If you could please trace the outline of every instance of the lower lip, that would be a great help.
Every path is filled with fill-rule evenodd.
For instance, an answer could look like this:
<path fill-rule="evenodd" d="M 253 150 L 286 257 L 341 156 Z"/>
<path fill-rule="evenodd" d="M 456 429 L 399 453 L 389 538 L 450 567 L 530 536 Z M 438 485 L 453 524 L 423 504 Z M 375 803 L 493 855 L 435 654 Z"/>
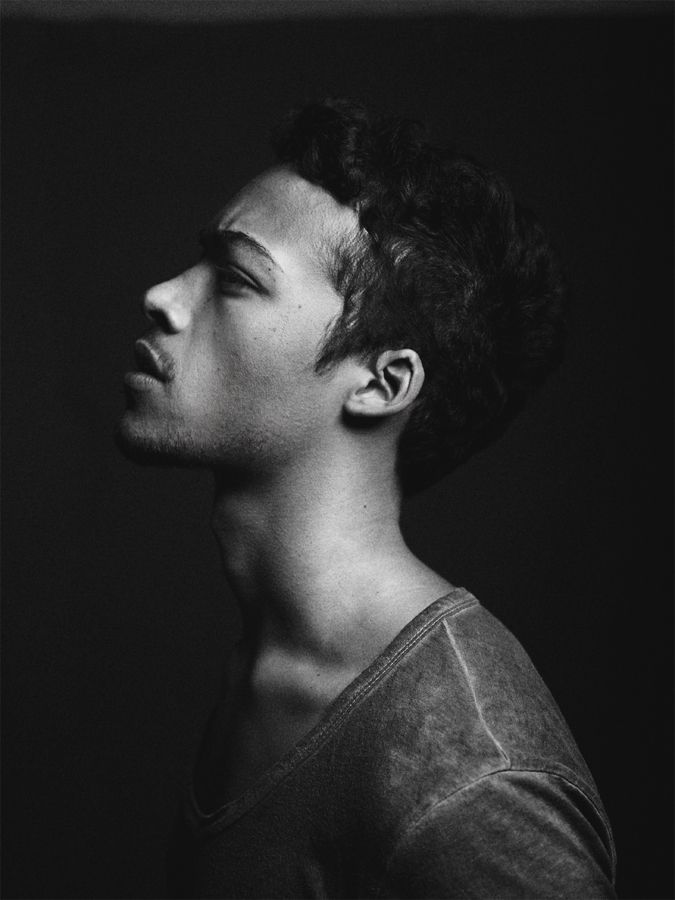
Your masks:
<path fill-rule="evenodd" d="M 162 384 L 160 380 L 146 373 L 135 371 L 131 372 L 127 372 L 124 377 L 124 382 L 127 387 L 137 391 L 148 391 Z"/>

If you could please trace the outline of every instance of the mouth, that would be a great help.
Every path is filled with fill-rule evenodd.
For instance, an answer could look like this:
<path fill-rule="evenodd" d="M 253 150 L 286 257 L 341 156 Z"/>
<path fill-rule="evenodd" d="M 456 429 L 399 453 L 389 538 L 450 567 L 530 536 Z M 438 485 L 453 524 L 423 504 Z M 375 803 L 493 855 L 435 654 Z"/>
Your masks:
<path fill-rule="evenodd" d="M 138 372 L 163 382 L 170 381 L 173 366 L 171 361 L 160 351 L 146 342 L 145 340 L 141 339 L 134 344 L 134 354 Z"/>

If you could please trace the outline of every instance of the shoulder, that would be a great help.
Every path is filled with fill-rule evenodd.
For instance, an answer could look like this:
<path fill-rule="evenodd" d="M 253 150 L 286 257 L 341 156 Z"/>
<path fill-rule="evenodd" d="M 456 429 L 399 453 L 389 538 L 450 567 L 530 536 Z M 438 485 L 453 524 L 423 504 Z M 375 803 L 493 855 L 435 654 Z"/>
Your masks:
<path fill-rule="evenodd" d="M 390 836 L 403 833 L 417 821 L 460 810 L 469 799 L 500 797 L 495 809 L 511 802 L 525 816 L 528 796 L 546 797 L 546 804 L 558 804 L 562 795 L 583 811 L 612 848 L 609 827 L 594 782 L 558 706 L 519 641 L 468 592 L 457 588 L 426 622 L 424 628 L 411 631 L 401 656 L 366 698 L 353 721 L 364 750 L 359 766 L 366 771 L 374 807 L 390 824 Z"/>
<path fill-rule="evenodd" d="M 561 710 L 520 642 L 497 618 L 477 602 L 458 615 L 451 615 L 443 620 L 443 637 L 447 640 L 446 651 L 449 662 L 449 674 L 455 684 L 461 683 L 466 700 L 463 710 L 492 742 L 505 768 L 542 769 L 580 783 L 589 794 L 596 794 L 595 785 Z"/>
<path fill-rule="evenodd" d="M 366 698 L 358 717 L 362 728 L 374 727 L 384 740 L 374 747 L 399 747 L 398 759 L 405 757 L 404 748 L 414 748 L 416 763 L 421 757 L 442 766 L 451 780 L 444 783 L 452 791 L 490 772 L 508 768 L 542 768 L 585 783 L 590 793 L 595 789 L 588 770 L 558 706 L 517 638 L 467 591 L 458 588 L 442 603 L 434 604 L 416 627 L 401 634 L 402 646 L 385 675 Z"/>

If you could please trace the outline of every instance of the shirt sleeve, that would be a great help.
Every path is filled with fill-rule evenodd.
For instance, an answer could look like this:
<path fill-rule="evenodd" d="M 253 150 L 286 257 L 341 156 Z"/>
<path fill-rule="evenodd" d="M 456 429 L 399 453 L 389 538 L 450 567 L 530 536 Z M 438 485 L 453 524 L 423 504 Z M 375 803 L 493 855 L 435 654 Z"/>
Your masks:
<path fill-rule="evenodd" d="M 407 898 L 562 898 L 573 900 L 616 897 L 613 885 L 614 855 L 611 833 L 596 806 L 580 789 L 562 777 L 544 772 L 508 770 L 484 776 L 437 803 L 406 831 L 394 850 L 387 868 L 387 879 L 380 896 Z"/>

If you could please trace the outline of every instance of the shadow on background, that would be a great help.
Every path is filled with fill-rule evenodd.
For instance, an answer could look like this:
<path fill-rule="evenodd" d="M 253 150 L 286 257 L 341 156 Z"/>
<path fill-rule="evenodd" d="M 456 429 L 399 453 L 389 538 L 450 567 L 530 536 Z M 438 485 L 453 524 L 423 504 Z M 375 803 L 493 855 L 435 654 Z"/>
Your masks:
<path fill-rule="evenodd" d="M 117 455 L 110 436 L 123 404 L 120 382 L 143 324 L 138 300 L 145 287 L 174 274 L 197 257 L 196 231 L 240 184 L 268 164 L 267 130 L 282 111 L 309 97 L 340 93 L 364 98 L 380 109 L 420 116 L 436 135 L 504 172 L 521 199 L 543 217 L 559 246 L 575 290 L 568 361 L 502 441 L 409 505 L 404 524 L 413 548 L 451 581 L 468 586 L 524 643 L 564 711 L 595 775 L 614 826 L 619 856 L 618 890 L 623 897 L 671 897 L 671 505 L 672 111 L 670 6 L 644 17 L 637 3 L 618 16 L 506 18 L 458 16 L 173 25 L 134 21 L 54 22 L 8 17 L 3 24 L 4 532 L 4 896 L 20 898 L 164 897 L 164 857 L 181 779 L 219 685 L 223 653 L 236 634 L 237 621 L 209 529 L 210 479 L 207 473 L 141 470 Z"/>

